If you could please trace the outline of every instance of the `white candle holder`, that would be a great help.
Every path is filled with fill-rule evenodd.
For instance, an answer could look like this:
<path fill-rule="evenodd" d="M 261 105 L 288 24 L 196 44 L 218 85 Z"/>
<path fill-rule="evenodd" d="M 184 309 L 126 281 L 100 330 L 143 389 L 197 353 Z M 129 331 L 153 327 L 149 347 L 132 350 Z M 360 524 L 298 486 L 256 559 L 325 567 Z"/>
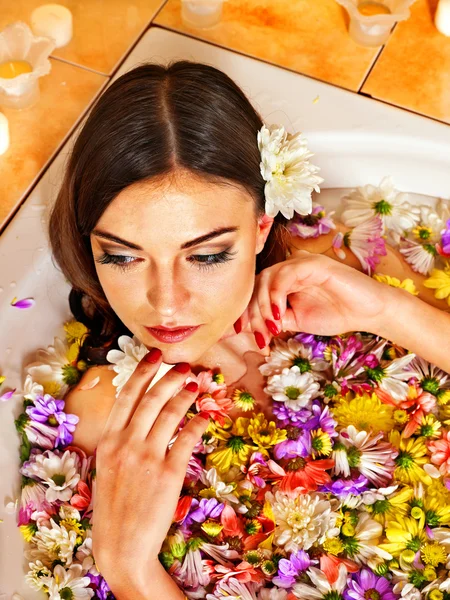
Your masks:
<path fill-rule="evenodd" d="M 208 28 L 213 26 L 220 22 L 222 15 L 222 9 L 224 0 L 182 0 L 182 20 L 189 26 L 200 28 Z"/>
<path fill-rule="evenodd" d="M 386 42 L 389 37 L 391 31 L 396 22 L 408 19 L 410 15 L 409 8 L 416 0 L 336 0 L 336 2 L 344 7 L 350 16 L 349 34 L 356 43 L 365 46 L 374 47 L 382 45 Z M 375 10 L 380 9 L 380 14 L 367 15 L 360 11 L 374 7 Z"/>
<path fill-rule="evenodd" d="M 27 24 L 22 22 L 15 22 L 4 29 L 0 34 L 0 63 L 19 60 L 28 62 L 32 68 L 31 72 L 21 74 L 15 77 L 8 79 L 0 77 L 0 106 L 18 109 L 28 108 L 36 104 L 40 98 L 39 78 L 49 73 L 51 69 L 51 64 L 48 57 L 55 47 L 54 41 L 48 38 L 34 36 Z"/>

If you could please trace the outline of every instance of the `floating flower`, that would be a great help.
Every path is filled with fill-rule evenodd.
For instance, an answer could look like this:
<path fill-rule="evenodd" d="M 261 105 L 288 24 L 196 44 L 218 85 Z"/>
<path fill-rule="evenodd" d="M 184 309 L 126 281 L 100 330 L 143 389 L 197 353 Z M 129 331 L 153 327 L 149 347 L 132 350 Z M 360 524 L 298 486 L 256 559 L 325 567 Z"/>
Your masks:
<path fill-rule="evenodd" d="M 300 373 L 311 373 L 316 380 L 323 380 L 323 372 L 329 368 L 329 363 L 322 359 L 314 356 L 312 347 L 304 344 L 294 338 L 290 338 L 286 341 L 274 337 L 273 343 L 274 347 L 269 356 L 265 358 L 266 363 L 259 367 L 260 373 L 264 376 L 271 376 L 275 374 L 280 374 L 284 368 L 290 369 L 295 366 L 298 367 Z"/>
<path fill-rule="evenodd" d="M 136 369 L 138 364 L 148 352 L 146 346 L 141 343 L 136 336 L 130 337 L 126 335 L 118 337 L 118 343 L 120 350 L 110 350 L 107 354 L 106 359 L 114 365 L 113 369 L 117 374 L 112 382 L 116 389 L 116 398 L 125 384 Z"/>
<path fill-rule="evenodd" d="M 64 330 L 66 334 L 66 338 L 68 343 L 78 342 L 83 343 L 84 339 L 88 334 L 89 330 L 84 324 L 80 322 L 75 320 L 71 320 L 64 324 Z"/>
<path fill-rule="evenodd" d="M 379 186 L 367 185 L 363 187 L 358 187 L 343 198 L 345 208 L 341 218 L 344 224 L 349 227 L 354 227 L 370 219 L 374 216 L 379 216 L 383 223 L 383 232 L 392 230 L 400 234 L 413 228 L 418 222 L 420 218 L 419 209 L 410 205 L 407 200 L 408 194 L 400 193 L 395 189 L 392 177 L 386 177 L 381 182 Z"/>
<path fill-rule="evenodd" d="M 387 255 L 385 242 L 382 236 L 383 224 L 380 217 L 376 216 L 360 224 L 344 234 L 338 233 L 333 242 L 333 248 L 340 259 L 344 260 L 346 255 L 341 246 L 348 247 L 359 260 L 363 269 L 370 275 L 380 261 L 379 257 Z"/>
<path fill-rule="evenodd" d="M 52 427 L 58 427 L 58 436 L 55 441 L 55 446 L 64 446 L 70 444 L 73 440 L 73 433 L 79 420 L 78 416 L 71 414 L 66 414 L 63 410 L 66 403 L 62 400 L 55 400 L 52 396 L 45 394 L 44 396 L 40 395 L 35 398 L 34 402 L 34 406 L 28 406 L 24 411 L 30 416 L 32 420 L 41 423 L 45 423 Z"/>
<path fill-rule="evenodd" d="M 447 430 L 443 432 L 441 439 L 430 441 L 428 444 L 428 448 L 431 453 L 431 462 L 439 467 L 439 470 L 442 475 L 446 477 L 450 475 L 450 431 Z"/>
<path fill-rule="evenodd" d="M 307 570 L 311 566 L 312 562 L 308 554 L 303 550 L 299 550 L 299 551 L 291 554 L 289 559 L 282 558 L 278 564 L 278 574 L 272 580 L 274 584 L 283 588 L 291 588 L 295 582 L 296 583 L 298 576 Z"/>
<path fill-rule="evenodd" d="M 403 439 L 398 431 L 393 430 L 390 435 L 389 439 L 393 446 L 398 449 L 398 455 L 395 459 L 396 466 L 394 473 L 396 479 L 401 482 L 415 484 L 422 482 L 425 484 L 431 484 L 431 477 L 424 471 L 423 466 L 428 462 L 427 453 L 427 448 L 422 438 L 414 439 Z"/>
<path fill-rule="evenodd" d="M 271 503 L 276 526 L 275 531 L 275 540 L 278 545 L 283 547 L 288 551 L 296 552 L 300 549 L 308 550 L 316 542 L 321 543 L 328 537 L 332 537 L 337 534 L 339 530 L 335 526 L 338 515 L 333 509 L 331 504 L 324 494 L 317 493 L 290 495 L 277 491 L 273 494 L 269 493 L 265 496 Z"/>
<path fill-rule="evenodd" d="M 312 585 L 301 583 L 296 583 L 293 587 L 293 592 L 295 596 L 301 600 L 341 600 L 343 592 L 346 586 L 347 578 L 347 567 L 342 563 L 338 568 L 338 576 L 335 581 L 330 582 L 324 572 L 314 567 L 310 567 L 307 572 Z"/>
<path fill-rule="evenodd" d="M 35 300 L 32 298 L 27 298 L 19 300 L 15 297 L 11 302 L 11 306 L 21 309 L 27 309 L 33 307 L 35 304 Z"/>
<path fill-rule="evenodd" d="M 256 401 L 254 397 L 248 392 L 244 390 L 241 390 L 236 388 L 232 395 L 232 400 L 234 405 L 245 412 L 252 410 L 255 406 Z"/>
<path fill-rule="evenodd" d="M 428 275 L 433 272 L 437 254 L 437 250 L 433 244 L 422 244 L 402 237 L 399 247 L 399 251 L 404 257 L 407 263 L 411 266 L 413 270 L 423 275 Z"/>
<path fill-rule="evenodd" d="M 324 207 L 317 204 L 318 203 L 313 203 L 313 211 L 308 215 L 294 215 L 294 217 L 288 224 L 288 229 L 291 234 L 305 239 L 312 238 L 316 238 L 321 235 L 328 234 L 331 230 L 337 228 L 331 217 L 335 212 L 330 213 L 327 217 Z"/>
<path fill-rule="evenodd" d="M 446 223 L 445 228 L 441 232 L 441 238 L 440 242 L 436 246 L 437 250 L 440 255 L 446 258 L 450 258 L 450 218 Z"/>
<path fill-rule="evenodd" d="M 384 577 L 375 575 L 370 569 L 364 568 L 359 573 L 353 574 L 348 583 L 348 587 L 344 594 L 344 600 L 397 600 L 398 596 L 392 590 L 392 586 L 388 580 Z"/>
<path fill-rule="evenodd" d="M 425 287 L 435 290 L 434 294 L 437 299 L 447 299 L 449 306 L 450 304 L 450 263 L 446 263 L 444 270 L 436 269 L 431 270 L 431 275 L 424 283 Z"/>
<path fill-rule="evenodd" d="M 289 408 L 295 410 L 299 410 L 310 405 L 311 400 L 317 396 L 320 388 L 320 386 L 315 380 L 312 374 L 308 372 L 302 374 L 299 367 L 295 365 L 289 369 L 283 368 L 281 374 L 275 374 L 268 378 L 268 385 L 264 389 L 265 393 L 271 395 L 274 400 L 278 402 L 283 402 Z"/>
<path fill-rule="evenodd" d="M 306 215 L 312 212 L 312 191 L 320 192 L 319 184 L 324 181 L 318 174 L 319 168 L 311 164 L 308 159 L 314 155 L 307 148 L 307 142 L 301 133 L 288 134 L 283 126 L 271 125 L 267 128 L 264 124 L 257 136 L 258 145 L 261 155 L 260 169 L 262 177 L 266 181 L 265 190 L 265 211 L 268 216 L 275 217 L 280 211 L 287 220 L 293 217 L 294 211 L 302 215 Z"/>
<path fill-rule="evenodd" d="M 400 279 L 379 273 L 373 274 L 373 278 L 381 283 L 383 283 L 396 288 L 403 289 L 409 293 L 413 295 L 418 295 L 419 293 L 416 288 L 413 280 L 408 278 L 402 281 Z"/>
<path fill-rule="evenodd" d="M 22 465 L 21 470 L 22 474 L 42 482 L 47 487 L 46 494 L 46 500 L 50 502 L 70 500 L 80 479 L 80 475 L 78 471 L 79 463 L 79 457 L 75 452 L 65 451 L 61 456 L 47 449 L 44 453 L 36 455 L 33 460 L 27 461 Z"/>

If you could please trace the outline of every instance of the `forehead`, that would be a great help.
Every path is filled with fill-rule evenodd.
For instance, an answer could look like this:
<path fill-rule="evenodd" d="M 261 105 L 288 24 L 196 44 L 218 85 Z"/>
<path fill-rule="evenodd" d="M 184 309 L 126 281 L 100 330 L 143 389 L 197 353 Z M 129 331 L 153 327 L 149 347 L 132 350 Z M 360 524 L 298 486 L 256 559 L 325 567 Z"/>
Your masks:
<path fill-rule="evenodd" d="M 145 246 L 150 240 L 157 243 L 163 240 L 166 246 L 171 240 L 177 246 L 190 239 L 208 232 L 216 227 L 238 225 L 242 229 L 253 225 L 255 212 L 254 199 L 244 188 L 232 182 L 215 183 L 188 173 L 157 180 L 149 180 L 136 183 L 124 189 L 111 203 L 99 219 L 97 226 L 129 241 Z"/>

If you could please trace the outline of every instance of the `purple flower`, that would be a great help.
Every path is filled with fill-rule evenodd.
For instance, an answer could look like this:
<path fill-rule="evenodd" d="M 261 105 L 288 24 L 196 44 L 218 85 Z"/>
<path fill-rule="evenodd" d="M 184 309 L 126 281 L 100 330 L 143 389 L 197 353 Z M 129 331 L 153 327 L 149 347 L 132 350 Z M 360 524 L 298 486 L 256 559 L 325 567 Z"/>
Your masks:
<path fill-rule="evenodd" d="M 277 460 L 284 458 L 292 459 L 298 457 L 305 457 L 310 455 L 312 451 L 311 438 L 311 434 L 309 430 L 290 426 L 286 427 L 289 439 L 279 443 L 274 446 L 274 455 Z"/>
<path fill-rule="evenodd" d="M 281 559 L 278 564 L 278 574 L 272 580 L 275 585 L 284 588 L 288 588 L 296 583 L 299 573 L 307 570 L 311 565 L 311 560 L 308 554 L 304 550 L 300 550 L 296 553 L 291 554 L 290 559 Z"/>
<path fill-rule="evenodd" d="M 43 424 L 57 429 L 57 435 L 54 443 L 54 447 L 61 446 L 68 446 L 73 440 L 72 433 L 75 431 L 76 425 L 79 421 L 79 417 L 72 414 L 67 414 L 63 411 L 65 404 L 64 400 L 58 400 L 47 394 L 43 395 L 38 395 L 34 401 L 34 406 L 28 406 L 25 411 L 35 423 Z"/>
<path fill-rule="evenodd" d="M 313 401 L 312 411 L 313 415 L 310 419 L 305 426 L 311 430 L 320 428 L 323 432 L 328 434 L 331 437 L 335 437 L 339 434 L 335 430 L 337 423 L 330 415 L 329 407 L 325 406 L 323 409 L 318 401 Z"/>
<path fill-rule="evenodd" d="M 440 245 L 440 253 L 445 256 L 450 256 L 450 219 L 446 222 L 446 227 L 442 234 Z"/>
<path fill-rule="evenodd" d="M 275 403 L 272 409 L 280 427 L 284 428 L 290 425 L 297 427 L 302 428 L 307 421 L 311 418 L 312 414 L 311 410 L 302 407 L 299 411 L 295 411 L 286 406 L 284 403 Z"/>
<path fill-rule="evenodd" d="M 323 234 L 327 234 L 336 227 L 331 217 L 333 213 L 328 216 L 327 217 L 323 206 L 318 205 L 313 208 L 311 213 L 307 215 L 301 215 L 297 214 L 289 221 L 288 226 L 289 232 L 293 235 L 306 239 L 307 238 L 316 238 Z"/>
<path fill-rule="evenodd" d="M 341 479 L 330 482 L 321 486 L 320 490 L 323 492 L 329 492 L 340 498 L 345 498 L 348 494 L 359 495 L 368 490 L 369 489 L 367 485 L 368 479 L 360 474 L 356 480 L 348 479 Z"/>
<path fill-rule="evenodd" d="M 395 600 L 400 597 L 392 591 L 392 587 L 389 581 L 385 577 L 377 576 L 369 569 L 365 568 L 352 576 L 347 588 L 344 592 L 344 596 L 345 600 Z"/>
<path fill-rule="evenodd" d="M 183 521 L 183 526 L 188 527 L 194 522 L 202 523 L 208 519 L 208 518 L 215 519 L 219 518 L 225 505 L 214 498 L 203 498 L 199 501 L 194 498 L 193 500 L 188 514 Z"/>
<path fill-rule="evenodd" d="M 331 339 L 331 337 L 314 335 L 305 333 L 301 333 L 294 336 L 296 340 L 310 347 L 312 351 L 312 357 L 317 358 L 324 359 L 324 352 L 328 346 Z"/>

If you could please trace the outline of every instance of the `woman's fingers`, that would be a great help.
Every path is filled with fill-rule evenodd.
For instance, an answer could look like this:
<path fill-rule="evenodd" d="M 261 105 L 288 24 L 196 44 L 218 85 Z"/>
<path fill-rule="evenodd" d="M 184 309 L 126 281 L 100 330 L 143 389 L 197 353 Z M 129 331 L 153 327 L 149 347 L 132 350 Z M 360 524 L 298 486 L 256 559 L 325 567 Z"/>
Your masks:
<path fill-rule="evenodd" d="M 190 420 L 183 428 L 178 435 L 167 456 L 167 462 L 168 466 L 176 470 L 180 470 L 185 473 L 194 448 L 209 425 L 209 416 L 204 413 L 200 413 Z"/>
<path fill-rule="evenodd" d="M 179 425 L 189 409 L 196 399 L 198 394 L 198 383 L 191 381 L 175 396 L 164 405 L 147 435 L 146 442 L 150 444 L 154 452 L 162 457 L 165 456 L 169 442 L 177 431 Z"/>
<path fill-rule="evenodd" d="M 161 351 L 157 348 L 152 348 L 139 363 L 134 372 L 124 386 L 117 398 L 112 408 L 105 426 L 103 434 L 118 432 L 124 430 L 127 426 L 142 396 L 148 388 L 153 378 L 156 374 L 161 364 Z"/>
<path fill-rule="evenodd" d="M 134 440 L 145 441 L 161 411 L 169 401 L 183 389 L 187 378 L 193 375 L 189 364 L 183 362 L 177 364 L 149 390 L 144 394 L 137 405 L 127 428 L 128 437 Z M 169 434 L 173 433 L 174 426 Z"/>

